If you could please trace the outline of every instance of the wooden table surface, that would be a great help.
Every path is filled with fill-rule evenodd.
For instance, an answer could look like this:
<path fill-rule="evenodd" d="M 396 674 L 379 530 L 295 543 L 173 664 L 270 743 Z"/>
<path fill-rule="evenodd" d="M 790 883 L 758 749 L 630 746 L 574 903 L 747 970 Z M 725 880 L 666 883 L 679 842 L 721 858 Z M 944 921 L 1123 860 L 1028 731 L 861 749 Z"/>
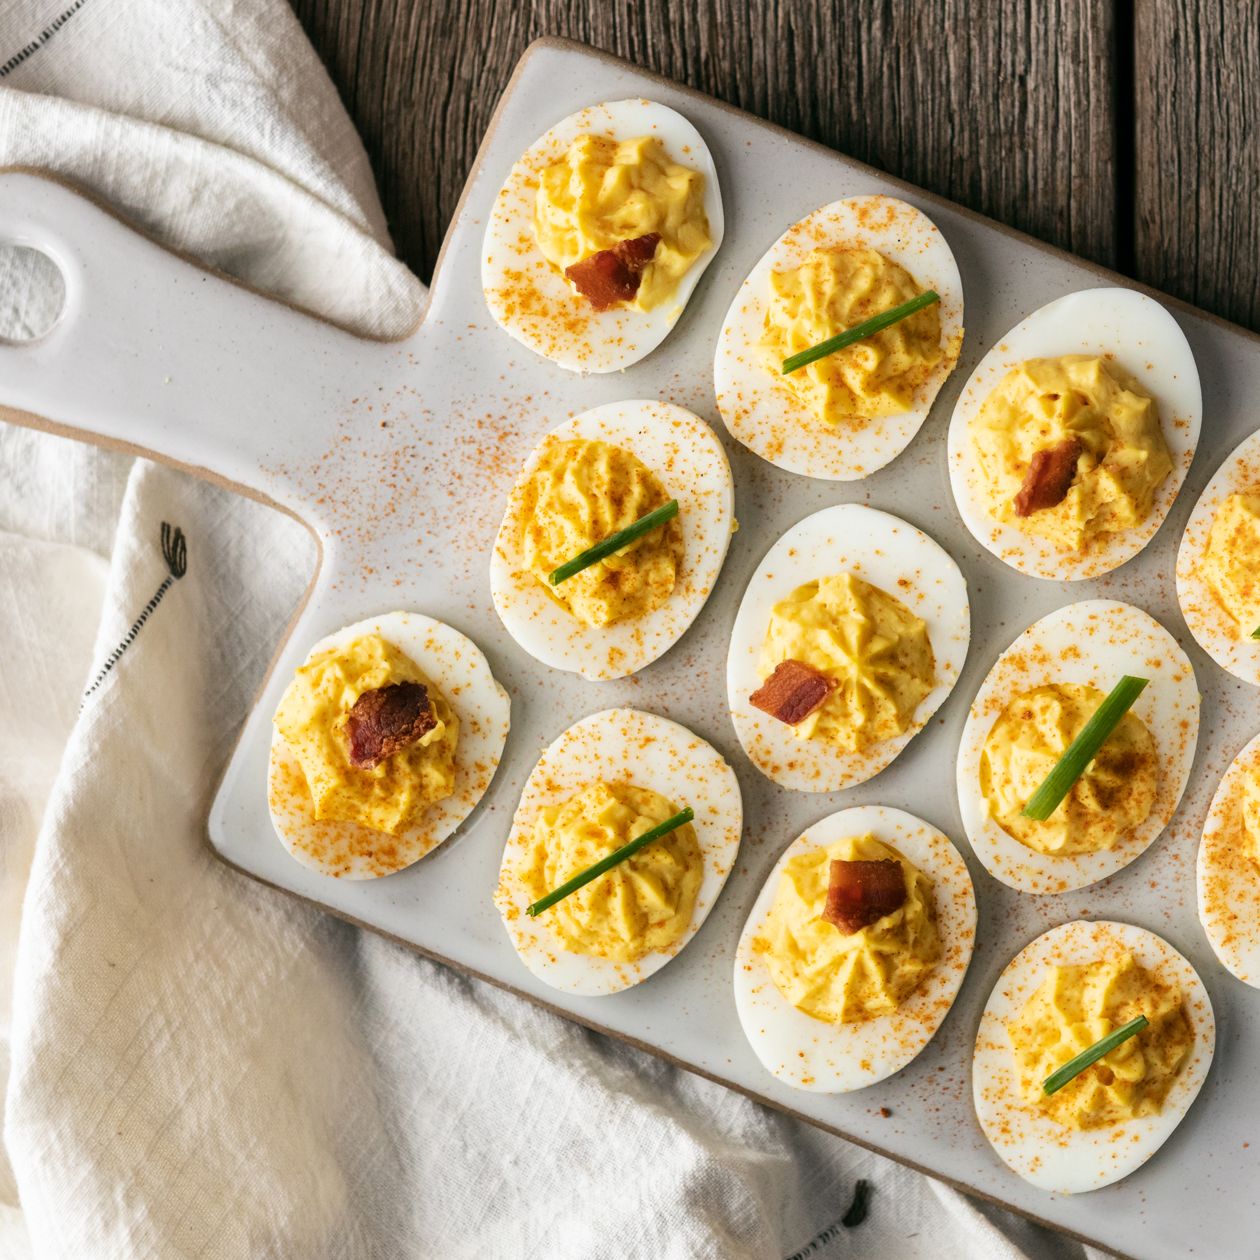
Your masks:
<path fill-rule="evenodd" d="M 399 254 L 426 279 L 497 99 L 524 47 L 541 34 L 563 35 L 612 51 L 1088 258 L 1101 262 L 1250 327 L 1260 328 L 1260 4 L 1243 0 L 292 0 L 367 143 Z"/>

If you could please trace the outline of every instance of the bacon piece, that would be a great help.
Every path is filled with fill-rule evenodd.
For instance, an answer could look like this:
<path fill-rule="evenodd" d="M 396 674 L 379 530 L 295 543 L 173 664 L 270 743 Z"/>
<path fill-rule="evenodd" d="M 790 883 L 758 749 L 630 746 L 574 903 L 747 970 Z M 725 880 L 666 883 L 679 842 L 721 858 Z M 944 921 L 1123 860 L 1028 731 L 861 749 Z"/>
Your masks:
<path fill-rule="evenodd" d="M 349 743 L 349 757 L 352 765 L 359 768 L 373 768 L 388 757 L 412 744 L 436 726 L 437 722 L 425 686 L 414 682 L 403 682 L 367 691 L 360 695 L 348 713 L 346 727 Z"/>
<path fill-rule="evenodd" d="M 846 934 L 852 934 L 872 924 L 901 907 L 908 897 L 902 865 L 895 859 L 861 860 L 848 861 L 834 858 L 830 864 L 828 895 L 822 918 Z"/>
<path fill-rule="evenodd" d="M 807 664 L 793 659 L 788 659 L 779 663 L 760 687 L 750 695 L 749 700 L 752 705 L 787 725 L 796 725 L 818 709 L 825 700 L 838 685 L 837 681 L 823 674 Z"/>
<path fill-rule="evenodd" d="M 619 303 L 632 301 L 637 294 L 642 273 L 652 259 L 661 238 L 659 233 L 650 233 L 643 236 L 618 242 L 609 249 L 600 251 L 566 268 L 565 274 L 596 310 L 605 310 Z"/>
<path fill-rule="evenodd" d="M 1052 447 L 1044 448 L 1034 453 L 1026 478 L 1014 501 L 1016 515 L 1026 517 L 1034 512 L 1056 506 L 1065 498 L 1075 477 L 1077 461 L 1084 448 L 1079 437 L 1073 435 Z"/>

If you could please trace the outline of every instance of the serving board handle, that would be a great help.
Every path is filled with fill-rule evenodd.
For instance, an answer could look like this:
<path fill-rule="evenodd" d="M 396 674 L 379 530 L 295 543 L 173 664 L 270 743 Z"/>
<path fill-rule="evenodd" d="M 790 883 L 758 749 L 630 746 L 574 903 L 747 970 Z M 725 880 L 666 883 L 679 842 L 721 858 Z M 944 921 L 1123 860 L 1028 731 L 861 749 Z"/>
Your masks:
<path fill-rule="evenodd" d="M 83 437 L 134 448 L 236 483 L 310 516 L 310 491 L 297 470 L 324 448 L 347 393 L 369 378 L 388 347 L 362 340 L 173 255 L 79 193 L 50 177 L 27 170 L 0 171 L 0 241 L 41 250 L 59 267 L 65 282 L 65 305 L 53 329 L 37 340 L 17 344 L 0 341 L 0 409 Z"/>

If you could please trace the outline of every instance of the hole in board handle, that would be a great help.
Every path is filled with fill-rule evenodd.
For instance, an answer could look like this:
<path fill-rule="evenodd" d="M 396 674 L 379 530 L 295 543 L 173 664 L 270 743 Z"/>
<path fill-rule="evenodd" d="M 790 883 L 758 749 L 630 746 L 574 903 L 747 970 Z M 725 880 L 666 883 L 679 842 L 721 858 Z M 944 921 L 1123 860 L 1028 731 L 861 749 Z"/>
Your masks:
<path fill-rule="evenodd" d="M 55 262 L 46 253 L 29 247 L 0 242 L 0 344 L 22 344 L 32 342 L 47 335 L 56 325 L 65 307 L 66 291 L 64 277 Z"/>

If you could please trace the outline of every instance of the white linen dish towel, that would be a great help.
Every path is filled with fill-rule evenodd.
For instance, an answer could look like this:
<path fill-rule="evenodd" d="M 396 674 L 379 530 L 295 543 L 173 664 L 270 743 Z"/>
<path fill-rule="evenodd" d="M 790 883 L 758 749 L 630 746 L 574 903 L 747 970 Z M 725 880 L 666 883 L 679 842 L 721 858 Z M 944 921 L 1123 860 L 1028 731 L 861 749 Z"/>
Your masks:
<path fill-rule="evenodd" d="M 1084 1249 L 682 1072 L 322 915 L 216 864 L 201 842 L 209 796 L 272 649 L 314 563 L 305 533 L 286 517 L 170 470 L 41 434 L 0 426 L 0 957 L 0 1085 L 8 1071 L 0 1162 L 0 1257 L 114 1258 L 619 1257 L 1080 1257 Z M 425 289 L 393 257 L 365 155 L 323 70 L 282 0 L 9 0 L 0 3 L 0 164 L 45 167 L 96 193 L 168 243 L 361 332 L 398 334 L 416 319 Z M 18 335 L 46 296 L 47 272 L 7 250 L 0 258 L 0 335 Z M 179 522 L 188 541 L 187 563 L 172 571 L 156 544 L 161 521 Z M 860 1176 L 875 1187 L 867 1222 L 849 1230 L 838 1225 Z M 111 655 L 146 605 L 152 610 L 125 653 Z M 84 690 L 116 659 L 81 707 Z"/>

